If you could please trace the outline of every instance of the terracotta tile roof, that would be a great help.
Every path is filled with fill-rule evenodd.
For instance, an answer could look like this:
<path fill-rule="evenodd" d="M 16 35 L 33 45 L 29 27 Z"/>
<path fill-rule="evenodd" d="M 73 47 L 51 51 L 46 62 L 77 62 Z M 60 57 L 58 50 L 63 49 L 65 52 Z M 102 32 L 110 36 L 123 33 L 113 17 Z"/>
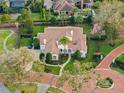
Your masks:
<path fill-rule="evenodd" d="M 60 11 L 68 11 L 72 10 L 73 7 L 75 7 L 73 0 L 55 0 L 54 2 L 54 6 L 53 6 L 55 10 Z"/>
<path fill-rule="evenodd" d="M 46 53 L 49 52 L 56 54 L 59 54 L 60 52 L 59 48 L 58 47 L 57 42 L 60 43 L 58 42 L 62 37 L 66 36 L 72 39 L 68 45 L 68 48 L 72 49 L 74 51 L 78 50 L 82 51 L 87 52 L 86 37 L 86 35 L 85 34 L 81 34 L 83 33 L 83 29 L 79 27 L 49 27 L 45 28 L 45 29 L 44 33 L 40 33 L 39 32 L 38 37 L 40 41 L 40 44 L 45 45 L 45 51 Z"/>

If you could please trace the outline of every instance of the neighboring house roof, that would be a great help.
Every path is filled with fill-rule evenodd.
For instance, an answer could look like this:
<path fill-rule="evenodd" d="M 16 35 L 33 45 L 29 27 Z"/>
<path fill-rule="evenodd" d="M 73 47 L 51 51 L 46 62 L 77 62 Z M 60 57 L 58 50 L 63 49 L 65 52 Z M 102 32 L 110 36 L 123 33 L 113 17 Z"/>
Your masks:
<path fill-rule="evenodd" d="M 0 93 L 12 93 L 2 84 L 0 84 Z"/>
<path fill-rule="evenodd" d="M 25 7 L 26 1 L 27 0 L 10 0 L 10 6 L 13 7 Z"/>
<path fill-rule="evenodd" d="M 40 33 L 39 32 L 38 37 L 40 41 L 41 46 L 42 45 L 45 45 L 45 49 L 44 52 L 46 53 L 50 52 L 54 54 L 59 54 L 60 52 L 59 47 L 58 49 L 58 45 L 60 45 L 59 41 L 62 37 L 66 36 L 72 39 L 68 45 L 67 45 L 69 49 L 72 49 L 74 51 L 78 50 L 82 51 L 87 52 L 86 37 L 86 35 L 85 34 L 81 34 L 83 33 L 83 29 L 79 27 L 49 27 L 45 28 L 45 29 L 44 33 Z"/>
<path fill-rule="evenodd" d="M 51 0 L 44 0 L 44 7 L 45 5 L 47 9 L 50 9 L 53 5 L 53 1 Z"/>
<path fill-rule="evenodd" d="M 54 5 L 53 6 L 54 10 L 61 11 L 68 11 L 72 10 L 75 6 L 75 2 L 74 4 L 73 0 L 54 0 Z"/>
<path fill-rule="evenodd" d="M 5 0 L 0 0 L 0 2 L 3 2 Z"/>
<path fill-rule="evenodd" d="M 83 0 L 84 3 L 92 3 L 94 1 L 92 0 Z"/>

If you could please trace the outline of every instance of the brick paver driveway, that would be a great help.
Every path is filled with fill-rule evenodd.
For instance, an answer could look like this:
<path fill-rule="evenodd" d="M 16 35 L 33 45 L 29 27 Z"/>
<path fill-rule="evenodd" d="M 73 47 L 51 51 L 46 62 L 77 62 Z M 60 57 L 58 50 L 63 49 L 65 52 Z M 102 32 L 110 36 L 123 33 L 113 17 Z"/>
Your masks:
<path fill-rule="evenodd" d="M 109 69 L 110 66 L 113 60 L 123 53 L 124 53 L 124 45 L 123 45 L 119 46 L 119 47 L 115 49 L 106 56 L 100 63 L 97 67 L 97 69 Z"/>
<path fill-rule="evenodd" d="M 89 84 L 88 83 L 83 86 L 81 92 L 79 93 L 124 93 L 124 76 L 110 69 L 110 66 L 114 59 L 118 57 L 120 55 L 124 53 L 124 45 L 123 45 L 119 46 L 119 47 L 115 49 L 106 56 L 100 63 L 96 68 L 95 73 L 96 71 L 96 73 L 101 75 L 101 77 L 108 77 L 112 78 L 114 82 L 114 86 L 110 89 L 105 89 L 97 88 L 96 85 L 96 80 L 94 79 L 91 80 Z"/>
<path fill-rule="evenodd" d="M 124 53 L 124 45 L 122 45 L 120 46 L 119 47 L 115 49 L 106 56 L 100 63 L 96 68 L 95 71 L 96 74 L 94 74 L 92 75 L 92 79 L 88 82 L 84 84 L 83 82 L 83 86 L 80 93 L 124 93 L 124 76 L 110 69 L 110 66 L 113 60 L 117 57 L 123 53 Z M 57 81 L 56 75 L 55 77 L 53 74 L 51 74 L 47 73 L 49 74 L 45 74 L 42 76 L 37 76 L 37 74 L 35 75 L 36 74 L 32 74 L 32 77 L 26 79 L 29 79 L 26 81 L 36 81 L 49 84 L 55 86 Z M 97 75 L 100 74 L 102 78 L 103 77 L 108 77 L 112 78 L 114 82 L 114 86 L 110 89 L 103 89 L 96 87 L 96 78 L 93 78 L 97 76 L 95 75 Z M 63 90 L 67 92 L 68 93 L 72 93 L 72 89 L 71 88 L 65 80 L 65 83 L 63 85 Z"/>

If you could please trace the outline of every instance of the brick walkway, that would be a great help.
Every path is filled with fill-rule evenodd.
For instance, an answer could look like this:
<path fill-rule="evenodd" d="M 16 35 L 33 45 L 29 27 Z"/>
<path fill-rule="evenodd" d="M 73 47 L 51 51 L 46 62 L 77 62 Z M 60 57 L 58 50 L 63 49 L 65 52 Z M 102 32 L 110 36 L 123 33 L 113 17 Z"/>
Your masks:
<path fill-rule="evenodd" d="M 124 76 L 116 72 L 111 70 L 110 67 L 111 64 L 113 60 L 114 59 L 123 53 L 124 53 L 124 45 L 121 46 L 115 49 L 104 58 L 101 62 L 96 68 L 95 73 L 97 73 L 92 75 L 92 79 L 88 82 L 84 84 L 83 82 L 83 86 L 80 93 L 124 93 Z M 48 74 L 50 73 L 46 74 L 45 74 L 41 76 L 36 74 L 37 75 L 33 74 L 30 77 L 30 78 L 27 77 L 26 81 L 37 81 L 43 83 L 47 83 L 47 84 L 49 83 L 54 86 L 56 85 L 57 80 L 56 76 L 55 76 L 52 74 Z M 97 88 L 96 85 L 96 78 L 93 77 L 96 77 L 97 74 L 100 74 L 102 78 L 103 77 L 108 77 L 112 78 L 114 82 L 114 86 L 110 89 L 105 89 Z M 63 90 L 67 91 L 67 93 L 72 93 L 72 89 L 71 88 L 65 80 L 65 83 L 63 85 Z"/>
<path fill-rule="evenodd" d="M 110 66 L 114 59 L 115 59 L 120 55 L 124 53 L 124 45 L 123 45 L 119 46 L 119 47 L 115 49 L 106 56 L 100 63 L 96 68 L 95 73 L 96 71 L 96 73 L 101 75 L 101 77 L 109 77 L 113 79 L 114 83 L 114 87 L 110 89 L 105 89 L 97 88 L 96 85 L 96 80 L 91 80 L 89 85 L 87 82 L 87 85 L 84 87 L 82 89 L 80 93 L 124 93 L 124 76 L 116 72 L 111 70 L 110 67 Z"/>

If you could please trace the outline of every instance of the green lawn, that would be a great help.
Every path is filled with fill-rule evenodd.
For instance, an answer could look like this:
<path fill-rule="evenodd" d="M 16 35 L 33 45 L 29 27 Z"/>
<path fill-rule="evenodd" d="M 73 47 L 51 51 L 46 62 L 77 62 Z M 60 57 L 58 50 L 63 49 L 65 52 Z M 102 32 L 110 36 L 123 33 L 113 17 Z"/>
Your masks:
<path fill-rule="evenodd" d="M 16 34 L 14 34 L 7 40 L 6 44 L 8 49 L 11 49 L 16 47 Z"/>
<path fill-rule="evenodd" d="M 124 63 L 124 54 L 123 54 L 119 56 L 116 60 L 120 61 L 120 62 Z"/>
<path fill-rule="evenodd" d="M 33 29 L 33 36 L 37 36 L 38 33 L 43 33 L 44 31 L 44 26 L 34 26 Z"/>
<path fill-rule="evenodd" d="M 60 70 L 60 67 L 50 66 L 45 66 L 45 72 L 50 73 L 54 73 L 52 74 L 58 75 Z"/>
<path fill-rule="evenodd" d="M 9 84 L 11 83 L 7 84 L 8 89 L 11 91 L 15 91 L 17 89 L 22 93 L 36 93 L 37 91 L 37 86 L 34 84 L 29 83 L 31 84 L 11 84 L 13 83 Z"/>
<path fill-rule="evenodd" d="M 0 29 L 0 54 L 4 52 L 3 45 L 3 43 L 6 37 L 11 33 L 10 30 L 6 29 Z M 16 35 L 15 34 L 9 38 L 8 39 L 6 43 L 7 48 L 10 49 L 15 48 L 16 42 Z"/>
<path fill-rule="evenodd" d="M 120 69 L 116 67 L 111 67 L 111 69 L 118 72 L 122 74 L 124 74 L 124 70 Z"/>
<path fill-rule="evenodd" d="M 44 31 L 44 26 L 34 26 L 33 29 L 33 36 L 37 36 L 38 33 L 43 33 Z M 32 44 L 32 38 L 27 38 L 21 37 L 21 40 L 20 45 L 23 46 L 27 46 Z M 26 32 L 28 30 L 24 28 L 20 30 L 22 30 L 22 32 Z"/>
<path fill-rule="evenodd" d="M 88 51 L 87 56 L 84 60 L 84 62 L 93 62 L 93 55 L 94 53 L 97 49 L 97 45 L 96 41 L 92 40 L 90 40 L 89 36 L 90 38 L 90 34 L 92 27 L 92 26 L 88 24 L 83 24 L 83 27 L 82 25 L 84 33 L 87 35 L 88 41 L 87 39 Z M 115 42 L 115 46 L 113 47 L 109 45 L 109 41 L 111 41 L 107 38 L 106 40 L 102 41 L 100 41 L 100 50 L 101 54 L 103 54 L 105 56 L 115 48 L 120 45 L 123 44 L 124 44 L 124 40 L 123 39 L 118 42 Z"/>
<path fill-rule="evenodd" d="M 30 38 L 26 38 L 22 37 L 20 41 L 20 46 L 26 46 L 31 45 L 32 41 L 32 39 Z"/>
<path fill-rule="evenodd" d="M 111 69 L 116 71 L 122 74 L 124 74 L 124 67 L 123 69 L 124 65 L 124 54 L 120 55 L 117 59 L 116 57 L 115 63 L 112 63 L 111 68 Z"/>
<path fill-rule="evenodd" d="M 40 21 L 41 20 L 40 17 L 40 13 L 31 13 L 31 17 L 33 21 Z"/>
<path fill-rule="evenodd" d="M 32 68 L 33 71 L 38 72 L 43 72 L 44 71 L 48 73 L 52 73 L 56 75 L 58 75 L 60 70 L 60 67 L 52 66 L 45 66 L 47 65 L 44 66 L 43 64 L 36 62 L 34 62 Z"/>

